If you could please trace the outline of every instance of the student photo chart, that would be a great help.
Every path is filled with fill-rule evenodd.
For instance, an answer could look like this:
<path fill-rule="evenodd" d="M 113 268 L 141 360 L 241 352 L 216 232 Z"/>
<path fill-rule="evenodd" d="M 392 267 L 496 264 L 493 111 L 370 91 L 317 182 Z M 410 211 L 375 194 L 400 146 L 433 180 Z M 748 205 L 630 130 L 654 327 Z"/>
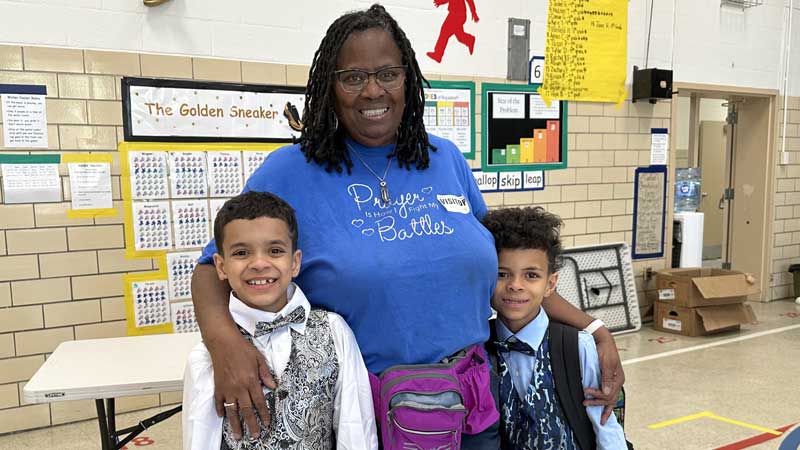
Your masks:
<path fill-rule="evenodd" d="M 482 105 L 483 131 L 482 154 L 482 170 L 487 172 L 544 170 L 561 169 L 567 166 L 566 138 L 567 116 L 567 103 L 553 100 L 548 107 L 536 91 L 537 86 L 483 84 Z"/>

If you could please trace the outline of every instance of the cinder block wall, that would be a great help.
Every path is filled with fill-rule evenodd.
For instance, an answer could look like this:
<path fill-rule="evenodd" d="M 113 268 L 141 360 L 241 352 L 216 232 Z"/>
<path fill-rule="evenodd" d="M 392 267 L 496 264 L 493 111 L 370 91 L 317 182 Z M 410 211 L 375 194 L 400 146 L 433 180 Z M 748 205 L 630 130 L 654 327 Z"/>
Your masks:
<path fill-rule="evenodd" d="M 21 390 L 26 382 L 58 344 L 66 340 L 125 336 L 122 276 L 126 273 L 156 269 L 153 260 L 125 260 L 122 219 L 66 219 L 65 211 L 69 208 L 69 181 L 62 166 L 64 202 L 58 203 L 7 205 L 0 202 L 0 434 L 93 418 L 96 412 L 92 401 L 63 402 L 40 405 L 23 405 Z M 112 169 L 115 206 L 120 209 L 120 173 L 116 149 L 122 138 L 120 76 L 162 77 L 233 82 L 300 85 L 306 84 L 308 67 L 173 56 L 51 48 L 0 46 L 0 84 L 46 84 L 49 149 L 35 152 L 109 152 L 116 157 Z M 540 204 L 565 219 L 564 242 L 567 247 L 612 242 L 631 242 L 634 168 L 649 163 L 650 128 L 669 127 L 670 103 L 655 104 L 626 102 L 620 109 L 610 104 L 569 103 L 569 169 L 547 172 L 544 192 L 488 193 L 485 197 L 490 207 Z M 180 392 L 121 399 L 117 410 L 124 411 L 180 402 Z M 664 268 L 663 259 L 636 262 L 635 266 L 642 315 L 649 315 L 653 288 L 641 276 L 645 267 Z M 480 82 L 505 82 L 501 79 L 473 79 L 480 94 Z M 464 80 L 456 76 L 430 75 L 431 79 Z M 480 134 L 480 97 L 476 125 Z M 0 147 L 3 153 L 16 151 Z"/>
<path fill-rule="evenodd" d="M 789 97 L 788 102 L 786 136 L 786 150 L 789 155 L 789 164 L 781 165 L 779 152 L 782 148 L 783 134 L 784 102 L 782 97 L 778 99 L 780 107 L 777 116 L 776 173 L 775 186 L 775 205 L 773 231 L 774 242 L 772 251 L 771 290 L 769 299 L 774 300 L 800 296 L 800 292 L 795 292 L 792 285 L 792 275 L 787 271 L 790 264 L 800 262 L 800 97 Z"/>

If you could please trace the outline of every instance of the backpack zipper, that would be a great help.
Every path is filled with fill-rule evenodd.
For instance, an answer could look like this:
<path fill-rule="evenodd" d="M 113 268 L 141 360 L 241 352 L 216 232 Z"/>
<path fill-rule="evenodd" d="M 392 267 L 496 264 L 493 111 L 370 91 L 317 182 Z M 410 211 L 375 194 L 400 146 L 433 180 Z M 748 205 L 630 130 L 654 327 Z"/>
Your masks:
<path fill-rule="evenodd" d="M 401 382 L 417 378 L 436 378 L 445 379 L 452 382 L 457 385 L 458 385 L 457 379 L 454 376 L 442 373 L 434 373 L 427 372 L 425 373 L 419 373 L 406 375 L 395 378 L 389 381 L 381 387 L 381 397 L 392 387 Z"/>

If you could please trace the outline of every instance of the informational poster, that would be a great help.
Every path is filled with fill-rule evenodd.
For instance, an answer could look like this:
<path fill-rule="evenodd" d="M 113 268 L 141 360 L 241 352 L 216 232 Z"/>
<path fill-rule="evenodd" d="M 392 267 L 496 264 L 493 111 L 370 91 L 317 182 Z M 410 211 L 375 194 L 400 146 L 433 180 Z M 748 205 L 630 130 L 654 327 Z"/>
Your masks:
<path fill-rule="evenodd" d="M 8 204 L 15 203 L 60 202 L 62 198 L 61 189 L 61 180 L 57 164 L 19 163 L 2 163 L 3 188 L 4 196 L 3 201 Z"/>
<path fill-rule="evenodd" d="M 543 171 L 496 172 L 485 172 L 479 169 L 473 169 L 472 172 L 481 192 L 502 192 L 525 191 L 536 191 L 545 189 L 545 179 Z"/>
<path fill-rule="evenodd" d="M 634 198 L 633 241 L 632 255 L 634 259 L 663 257 L 664 249 L 666 188 L 667 178 L 666 166 L 651 166 L 646 168 L 637 168 L 635 172 Z"/>
<path fill-rule="evenodd" d="M 71 198 L 71 208 L 74 210 L 107 209 L 113 207 L 112 197 L 111 176 L 111 164 L 106 162 L 84 162 L 82 163 L 68 163 L 68 169 L 70 182 Z"/>
<path fill-rule="evenodd" d="M 190 252 L 184 252 L 168 253 L 166 257 L 169 291 L 169 295 L 170 299 L 180 299 L 191 298 L 191 279 L 193 271 L 198 260 L 201 255 L 201 251 L 194 251 Z"/>
<path fill-rule="evenodd" d="M 250 177 L 261 165 L 268 156 L 270 152 L 258 151 L 253 151 L 249 152 L 243 152 L 244 162 L 244 180 L 247 181 Z"/>
<path fill-rule="evenodd" d="M 136 250 L 166 250 L 172 248 L 170 213 L 169 201 L 159 201 L 157 202 L 134 202 L 132 206 L 133 214 L 133 233 Z"/>
<path fill-rule="evenodd" d="M 132 78 L 123 78 L 123 100 L 126 112 L 123 123 L 126 141 L 160 140 L 173 141 L 229 140 L 242 142 L 247 141 L 280 140 L 287 142 L 300 136 L 305 99 L 304 90 L 300 88 L 253 85 L 246 86 L 220 83 Z"/>
<path fill-rule="evenodd" d="M 132 290 L 134 317 L 135 326 L 139 328 L 155 326 L 164 324 L 170 322 L 170 310 L 167 289 L 167 282 L 164 280 L 154 280 L 150 281 L 142 281 L 133 283 Z"/>
<path fill-rule="evenodd" d="M 205 152 L 187 152 L 171 152 L 169 156 L 171 195 L 172 198 L 187 198 L 206 197 L 208 193 L 206 156 Z"/>
<path fill-rule="evenodd" d="M 545 56 L 547 63 L 547 70 L 544 75 L 544 82 L 539 91 L 544 101 L 549 104 L 551 100 L 565 100 L 622 103 L 626 96 L 625 84 L 627 72 L 627 17 L 629 2 L 625 0 L 549 0 Z"/>
<path fill-rule="evenodd" d="M 204 247 L 210 241 L 209 226 L 209 217 L 208 204 L 206 200 L 187 200 L 183 201 L 172 201 L 172 215 L 175 241 L 174 244 L 177 249 Z"/>
<path fill-rule="evenodd" d="M 475 103 L 474 98 L 475 84 L 470 82 L 431 81 L 431 87 L 424 89 L 425 100 L 424 119 L 426 131 L 454 142 L 466 159 L 473 159 L 475 155 L 475 147 L 474 143 L 475 133 Z"/>
<path fill-rule="evenodd" d="M 186 333 L 199 332 L 200 330 L 196 318 L 192 301 L 174 302 L 170 304 L 173 329 L 175 333 Z"/>
<path fill-rule="evenodd" d="M 651 152 L 650 165 L 664 165 L 668 164 L 669 138 L 668 130 L 665 128 L 653 128 L 651 131 Z"/>
<path fill-rule="evenodd" d="M 512 85 L 483 83 L 482 120 L 483 120 L 481 169 L 485 172 L 510 172 L 550 170 L 565 168 L 567 161 L 567 106 L 566 102 L 554 101 L 548 106 L 542 99 L 533 85 Z"/>
<path fill-rule="evenodd" d="M 129 152 L 130 179 L 131 193 L 133 199 L 162 199 L 169 198 L 168 171 L 167 166 L 166 153 L 162 152 Z"/>
<path fill-rule="evenodd" d="M 239 194 L 243 188 L 243 177 L 241 152 L 234 152 L 223 151 L 219 152 L 209 152 L 208 157 L 208 181 L 211 197 L 230 197 Z"/>
<path fill-rule="evenodd" d="M 1 94 L 0 99 L 2 106 L 3 128 L 3 140 L 5 148 L 48 148 L 47 124 L 45 102 L 45 95 L 19 94 Z"/>

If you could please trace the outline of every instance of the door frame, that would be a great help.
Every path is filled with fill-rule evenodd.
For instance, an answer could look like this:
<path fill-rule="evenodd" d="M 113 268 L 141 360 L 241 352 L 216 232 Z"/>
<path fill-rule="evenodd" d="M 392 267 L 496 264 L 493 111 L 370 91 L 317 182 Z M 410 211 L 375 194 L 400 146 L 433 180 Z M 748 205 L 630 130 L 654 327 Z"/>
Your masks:
<path fill-rule="evenodd" d="M 767 160 L 765 177 L 763 181 L 765 210 L 764 215 L 764 234 L 761 238 L 761 252 L 760 273 L 753 275 L 757 276 L 761 294 L 756 298 L 750 300 L 771 301 L 770 285 L 771 273 L 771 262 L 774 238 L 773 232 L 775 182 L 774 177 L 776 163 L 775 157 L 776 147 L 778 103 L 779 91 L 772 89 L 763 89 L 732 86 L 702 84 L 686 82 L 674 82 L 673 87 L 674 91 L 672 97 L 670 126 L 674 137 L 669 140 L 668 186 L 673 186 L 675 181 L 676 156 L 677 152 L 675 134 L 678 123 L 678 102 L 679 92 L 683 94 L 695 94 L 699 97 L 728 99 L 732 96 L 769 98 L 770 103 L 768 128 L 767 132 L 768 140 L 766 155 Z M 667 236 L 672 236 L 674 212 L 672 207 L 674 200 L 674 189 L 667 189 L 667 211 L 666 230 Z M 665 259 L 667 263 L 672 260 L 672 247 L 668 244 L 665 248 Z"/>

